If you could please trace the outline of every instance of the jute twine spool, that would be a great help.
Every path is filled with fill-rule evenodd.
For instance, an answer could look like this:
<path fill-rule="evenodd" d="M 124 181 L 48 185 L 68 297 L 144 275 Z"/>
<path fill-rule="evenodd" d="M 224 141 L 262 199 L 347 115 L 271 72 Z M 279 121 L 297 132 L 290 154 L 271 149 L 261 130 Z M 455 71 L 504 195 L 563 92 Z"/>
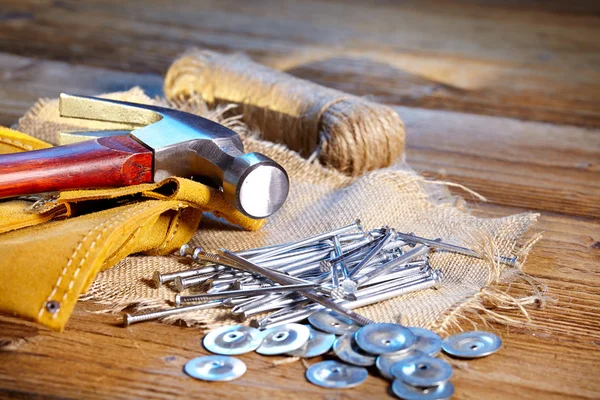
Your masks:
<path fill-rule="evenodd" d="M 192 50 L 186 53 L 172 64 L 165 79 L 165 95 L 172 100 L 185 99 L 193 93 L 199 94 L 208 104 L 238 103 L 242 109 L 234 112 L 242 112 L 244 120 L 247 124 L 260 130 L 264 139 L 286 145 L 309 159 L 317 158 L 325 165 L 330 166 L 351 175 L 359 175 L 367 171 L 388 166 L 403 154 L 405 138 L 404 126 L 396 112 L 389 107 L 306 81 L 256 63 L 241 55 L 225 55 L 209 51 Z"/>

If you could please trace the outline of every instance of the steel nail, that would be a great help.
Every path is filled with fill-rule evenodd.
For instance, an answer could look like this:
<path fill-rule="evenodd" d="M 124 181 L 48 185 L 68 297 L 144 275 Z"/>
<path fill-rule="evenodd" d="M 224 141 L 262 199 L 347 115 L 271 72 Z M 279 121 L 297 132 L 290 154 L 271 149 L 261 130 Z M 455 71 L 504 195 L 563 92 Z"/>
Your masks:
<path fill-rule="evenodd" d="M 262 254 L 252 260 L 255 263 L 261 260 L 267 259 L 275 255 L 283 253 L 313 243 L 317 242 L 324 239 L 330 238 L 336 235 L 347 232 L 353 230 L 361 230 L 362 232 L 362 227 L 358 218 L 354 223 L 334 230 L 333 231 L 327 232 L 305 239 L 274 249 L 270 252 Z"/>
<path fill-rule="evenodd" d="M 482 256 L 473 250 L 468 248 L 443 242 L 439 239 L 434 240 L 421 237 L 411 234 L 397 232 L 397 236 L 405 240 L 423 244 L 436 249 L 444 250 L 482 259 Z M 494 256 L 494 260 L 501 263 L 512 266 L 516 266 L 517 257 L 515 256 L 511 257 L 501 256 Z"/>
<path fill-rule="evenodd" d="M 429 251 L 429 247 L 423 245 L 408 252 L 384 264 L 380 267 L 368 273 L 363 275 L 359 278 L 354 280 L 358 288 L 363 285 L 370 280 L 391 270 L 401 265 L 409 262 L 420 256 L 424 255 Z"/>
<path fill-rule="evenodd" d="M 276 293 L 285 293 L 294 292 L 303 289 L 309 289 L 318 286 L 317 284 L 309 283 L 305 284 L 265 287 L 254 289 L 225 291 L 212 294 L 205 294 L 185 296 L 176 295 L 175 300 L 176 304 L 195 302 L 202 302 L 230 298 L 234 298 L 255 296 L 259 296 L 263 294 Z"/>
<path fill-rule="evenodd" d="M 373 285 L 357 290 L 353 293 L 357 298 L 363 296 L 369 296 L 381 292 L 403 286 L 407 284 L 411 284 L 416 281 L 423 279 L 430 279 L 433 275 L 433 270 L 429 269 L 424 271 L 420 271 L 420 269 L 416 271 L 413 270 L 412 274 L 405 275 L 389 281 Z"/>
<path fill-rule="evenodd" d="M 333 268 L 331 272 L 332 276 L 332 283 L 334 288 L 340 287 L 341 283 L 348 278 L 348 270 L 345 261 L 342 259 L 332 264 Z M 334 255 L 341 258 L 343 254 L 338 236 L 333 236 L 334 244 Z"/>
<path fill-rule="evenodd" d="M 228 290 L 231 288 L 231 284 L 229 283 L 219 283 L 221 284 L 211 285 L 211 286 L 207 291 L 207 293 L 211 294 L 213 293 L 217 293 Z"/>
<path fill-rule="evenodd" d="M 128 326 L 135 323 L 167 317 L 168 316 L 206 309 L 213 308 L 220 306 L 223 303 L 220 301 L 215 301 L 215 302 L 199 304 L 200 305 L 194 305 L 183 307 L 175 308 L 143 314 L 139 314 L 135 315 L 125 314 L 123 318 L 123 325 Z"/>
<path fill-rule="evenodd" d="M 250 317 L 259 314 L 269 311 L 282 309 L 302 302 L 305 300 L 304 298 L 292 297 L 290 298 L 282 299 L 281 301 L 268 303 L 260 307 L 253 308 L 239 312 L 233 314 L 244 320 Z"/>
<path fill-rule="evenodd" d="M 423 290 L 429 288 L 439 288 L 441 284 L 442 278 L 441 273 L 437 270 L 433 272 L 431 277 L 419 280 L 413 283 L 385 291 L 372 296 L 366 296 L 353 301 L 344 303 L 344 306 L 350 308 L 359 308 L 389 299 L 395 297 L 420 290 Z"/>
<path fill-rule="evenodd" d="M 182 292 L 188 288 L 199 285 L 204 283 L 213 277 L 215 273 L 211 273 L 207 274 L 195 276 L 185 277 L 178 276 L 174 278 L 174 287 L 177 292 Z"/>
<path fill-rule="evenodd" d="M 259 263 L 262 265 L 266 265 L 267 262 L 272 262 L 276 261 L 280 262 L 284 260 L 295 260 L 302 259 L 302 256 L 307 257 L 326 251 L 329 251 L 333 245 L 321 242 L 316 244 L 299 248 L 285 253 L 279 254 L 264 260 Z M 252 256 L 248 256 L 244 257 L 250 260 L 254 260 Z"/>
<path fill-rule="evenodd" d="M 177 271 L 175 272 L 162 274 L 158 271 L 155 271 L 153 277 L 153 281 L 156 288 L 157 288 L 166 283 L 174 281 L 176 277 L 186 278 L 204 274 L 221 270 L 226 267 L 218 266 L 210 266 L 201 268 Z"/>
<path fill-rule="evenodd" d="M 390 281 L 395 279 L 422 272 L 430 268 L 428 263 L 424 260 L 422 261 L 417 261 L 408 263 L 403 265 L 403 268 L 395 269 L 384 275 L 381 275 L 371 280 L 362 286 L 368 286 L 378 284 L 384 282 Z"/>
<path fill-rule="evenodd" d="M 371 249 L 359 264 L 354 267 L 349 273 L 349 278 L 351 279 L 356 276 L 365 266 L 369 264 L 369 263 L 382 249 L 385 246 L 394 238 L 394 231 L 386 228 L 385 234 L 383 238 L 378 242 L 376 246 Z"/>

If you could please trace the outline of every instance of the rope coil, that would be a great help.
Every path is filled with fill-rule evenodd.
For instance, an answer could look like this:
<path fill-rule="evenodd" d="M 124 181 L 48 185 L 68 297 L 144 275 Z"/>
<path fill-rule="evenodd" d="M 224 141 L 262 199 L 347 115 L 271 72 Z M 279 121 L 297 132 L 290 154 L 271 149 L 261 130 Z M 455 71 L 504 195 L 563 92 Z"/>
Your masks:
<path fill-rule="evenodd" d="M 397 113 L 389 107 L 294 77 L 290 75 L 253 62 L 243 55 L 225 55 L 214 52 L 194 49 L 186 53 L 172 64 L 167 73 L 164 90 L 167 97 L 173 100 L 188 98 L 196 93 L 212 106 L 219 104 L 232 103 L 240 104 L 245 123 L 260 130 L 263 139 L 284 144 L 307 158 L 320 160 L 323 164 L 355 176 L 371 170 L 388 166 L 403 154 L 405 138 L 404 125 Z"/>

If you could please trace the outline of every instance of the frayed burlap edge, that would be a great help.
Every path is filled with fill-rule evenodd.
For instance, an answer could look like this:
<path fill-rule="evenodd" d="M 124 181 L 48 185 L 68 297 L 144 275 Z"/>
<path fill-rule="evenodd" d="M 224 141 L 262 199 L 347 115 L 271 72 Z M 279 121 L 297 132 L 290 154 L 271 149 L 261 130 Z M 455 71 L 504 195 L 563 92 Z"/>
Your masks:
<path fill-rule="evenodd" d="M 543 237 L 543 233 L 538 233 L 520 248 L 517 255 L 517 263 L 514 269 L 504 270 L 498 261 L 493 258 L 499 254 L 495 251 L 493 241 L 487 239 L 471 241 L 476 249 L 479 245 L 478 252 L 490 266 L 489 284 L 485 286 L 476 294 L 456 304 L 429 326 L 429 328 L 441 334 L 448 334 L 455 331 L 464 330 L 463 325 L 471 325 L 474 329 L 478 329 L 477 321 L 488 327 L 492 323 L 506 326 L 533 327 L 535 326 L 527 308 L 532 306 L 543 307 L 554 300 L 548 293 L 547 286 L 522 270 L 532 248 Z M 520 281 L 526 282 L 526 294 L 516 296 L 511 293 L 513 284 Z M 519 310 L 515 316 L 502 315 L 502 311 Z M 535 222 L 540 214 L 531 214 Z M 502 289 L 505 285 L 506 289 Z"/>

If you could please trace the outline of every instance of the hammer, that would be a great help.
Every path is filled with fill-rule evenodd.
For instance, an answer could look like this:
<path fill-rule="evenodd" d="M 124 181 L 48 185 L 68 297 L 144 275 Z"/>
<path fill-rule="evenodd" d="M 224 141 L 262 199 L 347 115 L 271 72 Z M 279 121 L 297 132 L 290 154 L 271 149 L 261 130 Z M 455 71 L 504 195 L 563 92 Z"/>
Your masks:
<path fill-rule="evenodd" d="M 264 218 L 278 210 L 286 200 L 289 189 L 289 181 L 286 171 L 275 161 L 260 153 L 244 153 L 243 143 L 237 133 L 213 121 L 188 113 L 161 107 L 91 97 L 60 94 L 60 116 L 121 123 L 126 124 L 127 131 L 102 131 L 86 133 L 90 140 L 72 144 L 28 152 L 0 155 L 0 198 L 62 190 L 125 186 L 160 181 L 171 176 L 192 178 L 222 190 L 227 201 L 244 214 L 252 218 Z"/>

